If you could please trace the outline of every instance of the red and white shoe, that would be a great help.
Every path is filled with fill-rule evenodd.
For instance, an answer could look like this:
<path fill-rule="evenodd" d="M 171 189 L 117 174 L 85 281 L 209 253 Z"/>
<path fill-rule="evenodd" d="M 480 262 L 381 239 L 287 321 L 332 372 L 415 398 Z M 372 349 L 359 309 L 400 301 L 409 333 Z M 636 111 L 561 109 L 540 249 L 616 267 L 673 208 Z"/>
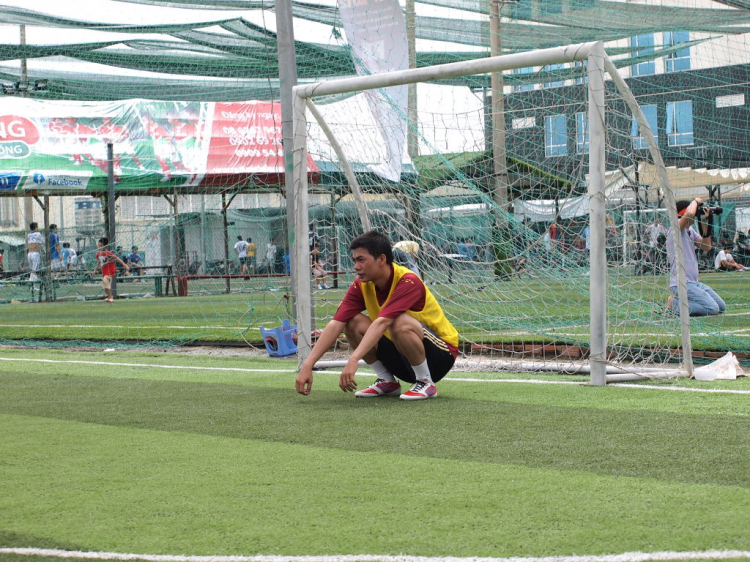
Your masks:
<path fill-rule="evenodd" d="M 377 379 L 374 383 L 366 388 L 355 393 L 355 397 L 375 397 L 396 395 L 401 393 L 401 387 L 399 382 L 390 382 L 383 379 Z"/>
<path fill-rule="evenodd" d="M 437 390 L 435 384 L 422 381 L 418 381 L 406 392 L 399 397 L 403 400 L 421 400 L 437 397 Z"/>

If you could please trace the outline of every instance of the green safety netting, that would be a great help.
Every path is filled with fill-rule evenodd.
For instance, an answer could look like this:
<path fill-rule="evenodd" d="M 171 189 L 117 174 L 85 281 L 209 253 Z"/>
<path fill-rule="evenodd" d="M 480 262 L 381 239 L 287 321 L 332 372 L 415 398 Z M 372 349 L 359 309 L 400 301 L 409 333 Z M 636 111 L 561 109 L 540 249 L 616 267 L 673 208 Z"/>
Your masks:
<path fill-rule="evenodd" d="M 110 100 L 143 97 L 158 99 L 205 100 L 221 101 L 278 98 L 278 60 L 276 33 L 243 18 L 211 18 L 217 9 L 274 10 L 274 2 L 144 1 L 140 4 L 206 10 L 206 20 L 189 23 L 157 22 L 147 25 L 130 25 L 55 16 L 21 8 L 0 7 L 0 23 L 121 34 L 122 39 L 61 44 L 0 45 L 0 61 L 41 60 L 79 61 L 116 69 L 153 73 L 154 77 L 112 72 L 105 78 L 99 72 L 38 69 L 31 63 L 25 80 L 47 80 L 46 89 L 28 92 L 28 96 L 48 99 Z M 504 52 L 514 52 L 596 40 L 613 41 L 651 32 L 675 30 L 722 35 L 747 33 L 750 11 L 729 8 L 719 2 L 714 9 L 685 6 L 663 6 L 589 0 L 538 3 L 525 0 L 501 7 L 506 20 L 499 29 Z M 435 50 L 417 52 L 418 67 L 485 57 L 489 46 L 489 23 L 467 17 L 471 13 L 487 13 L 487 1 L 428 1 L 423 4 L 454 8 L 467 12 L 466 18 L 416 16 L 415 38 L 476 47 L 473 51 Z M 354 65 L 348 45 L 322 36 L 322 42 L 295 41 L 298 80 L 309 81 L 354 75 Z M 639 51 L 619 46 L 607 50 L 621 68 L 664 57 L 705 40 L 701 38 L 670 46 Z M 340 37 L 341 18 L 336 7 L 293 1 L 292 10 L 298 20 L 331 25 L 331 37 Z M 569 79 L 572 73 L 568 68 L 506 77 L 509 85 L 534 84 Z M 0 67 L 0 79 L 11 83 L 22 79 L 20 69 L 14 64 Z M 484 83 L 486 78 L 467 77 L 450 80 L 448 84 L 475 87 Z M 208 78 L 225 79 L 216 83 L 205 83 Z"/>

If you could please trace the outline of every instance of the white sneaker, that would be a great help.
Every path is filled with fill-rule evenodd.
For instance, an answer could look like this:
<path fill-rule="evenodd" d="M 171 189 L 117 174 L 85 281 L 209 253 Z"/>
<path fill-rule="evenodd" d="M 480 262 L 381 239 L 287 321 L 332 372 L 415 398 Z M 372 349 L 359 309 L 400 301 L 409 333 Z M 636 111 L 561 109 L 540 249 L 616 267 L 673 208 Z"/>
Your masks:
<path fill-rule="evenodd" d="M 317 290 L 322 290 L 325 288 L 321 285 L 317 285 Z"/>
<path fill-rule="evenodd" d="M 401 390 L 400 383 L 387 381 L 383 379 L 377 379 L 373 384 L 366 388 L 355 393 L 355 397 L 376 397 L 400 394 Z"/>
<path fill-rule="evenodd" d="M 437 397 L 437 392 L 435 384 L 422 381 L 417 381 L 411 388 L 411 389 L 400 396 L 401 400 L 421 400 Z"/>

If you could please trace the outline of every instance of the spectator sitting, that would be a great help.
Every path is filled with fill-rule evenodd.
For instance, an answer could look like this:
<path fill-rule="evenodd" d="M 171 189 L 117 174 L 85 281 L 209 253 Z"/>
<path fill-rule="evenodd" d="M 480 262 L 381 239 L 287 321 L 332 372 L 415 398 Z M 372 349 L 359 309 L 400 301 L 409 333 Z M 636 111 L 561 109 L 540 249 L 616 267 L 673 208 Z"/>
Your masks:
<path fill-rule="evenodd" d="M 138 246 L 132 246 L 131 252 L 127 257 L 126 263 L 127 263 L 134 275 L 141 276 L 143 273 L 143 260 L 138 251 Z"/>
<path fill-rule="evenodd" d="M 312 265 L 312 273 L 316 280 L 318 290 L 330 289 L 331 288 L 327 283 L 327 274 L 320 263 L 317 262 Z"/>
<path fill-rule="evenodd" d="M 116 262 L 116 269 L 117 273 L 127 276 L 129 275 L 129 270 L 125 267 L 128 259 L 128 256 L 121 246 L 116 247 L 115 255 L 121 260 L 118 262 Z"/>
<path fill-rule="evenodd" d="M 420 274 L 417 262 L 417 258 L 420 247 L 417 242 L 409 240 L 398 241 L 393 247 L 392 252 L 393 260 L 398 264 L 406 267 L 419 276 Z"/>
<path fill-rule="evenodd" d="M 715 268 L 720 271 L 745 271 L 744 267 L 736 262 L 729 250 L 731 250 L 731 244 L 727 244 L 716 255 L 714 263 Z"/>

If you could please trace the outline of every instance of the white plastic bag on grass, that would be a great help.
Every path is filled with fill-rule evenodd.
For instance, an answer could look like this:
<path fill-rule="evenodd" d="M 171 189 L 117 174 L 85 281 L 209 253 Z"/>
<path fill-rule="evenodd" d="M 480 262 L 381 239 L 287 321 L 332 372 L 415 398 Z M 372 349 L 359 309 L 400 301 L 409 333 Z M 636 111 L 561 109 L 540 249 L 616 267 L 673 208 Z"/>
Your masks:
<path fill-rule="evenodd" d="M 734 380 L 739 376 L 746 376 L 740 365 L 739 361 L 732 352 L 728 352 L 725 356 L 707 365 L 698 368 L 694 370 L 694 378 L 701 381 L 728 380 Z"/>

